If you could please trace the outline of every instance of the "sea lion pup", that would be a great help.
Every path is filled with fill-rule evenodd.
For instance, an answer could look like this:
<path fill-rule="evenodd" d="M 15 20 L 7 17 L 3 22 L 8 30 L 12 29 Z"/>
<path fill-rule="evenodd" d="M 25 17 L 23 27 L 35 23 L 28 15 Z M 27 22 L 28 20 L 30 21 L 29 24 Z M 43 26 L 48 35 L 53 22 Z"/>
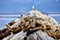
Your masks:
<path fill-rule="evenodd" d="M 2 39 L 6 37 L 11 34 L 11 31 L 6 29 L 4 29 L 1 31 L 0 38 L 1 39 Z"/>
<path fill-rule="evenodd" d="M 21 26 L 17 27 L 14 27 L 9 29 L 9 27 L 4 29 L 0 31 L 0 39 L 2 39 L 10 35 L 11 35 L 11 33 L 15 34 L 21 31 L 21 29 L 22 31 Z"/>
<path fill-rule="evenodd" d="M 7 24 L 6 26 L 8 27 L 6 28 L 2 30 L 1 29 L 0 35 L 0 39 L 2 39 L 6 37 L 11 34 L 10 26 Z"/>

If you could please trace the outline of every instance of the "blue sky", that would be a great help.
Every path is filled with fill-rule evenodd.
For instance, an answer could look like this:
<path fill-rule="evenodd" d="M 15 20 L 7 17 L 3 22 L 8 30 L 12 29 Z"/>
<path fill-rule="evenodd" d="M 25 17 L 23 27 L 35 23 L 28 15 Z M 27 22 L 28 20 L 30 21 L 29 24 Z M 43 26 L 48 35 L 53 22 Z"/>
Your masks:
<path fill-rule="evenodd" d="M 55 12 L 60 13 L 60 0 L 0 0 L 0 13 L 19 13 L 23 12 L 23 13 L 27 12 L 32 9 L 33 4 L 35 7 L 35 9 L 40 10 L 38 11 L 44 12 L 55 13 L 57 13 Z"/>

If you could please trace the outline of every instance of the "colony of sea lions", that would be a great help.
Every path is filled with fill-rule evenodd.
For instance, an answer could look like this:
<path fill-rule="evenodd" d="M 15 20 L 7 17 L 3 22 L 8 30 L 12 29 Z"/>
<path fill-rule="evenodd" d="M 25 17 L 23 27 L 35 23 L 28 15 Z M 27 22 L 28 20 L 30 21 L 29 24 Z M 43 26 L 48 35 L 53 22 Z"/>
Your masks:
<path fill-rule="evenodd" d="M 9 31 L 8 28 L 6 28 L 2 30 L 0 30 L 0 39 L 2 39 L 10 35 L 11 35 L 11 33 L 15 34 L 21 31 L 21 28 L 19 27 L 14 28 L 16 27 L 12 28 L 11 27 Z"/>
<path fill-rule="evenodd" d="M 18 23 L 14 21 L 11 22 L 6 25 L 6 28 L 2 30 L 0 30 L 0 40 L 5 38 L 8 37 L 9 35 L 11 35 L 11 32 L 12 34 L 16 34 L 19 33 L 20 31 L 27 32 L 27 34 L 26 35 L 29 35 L 39 30 L 43 31 L 45 33 L 48 34 L 49 36 L 52 37 L 53 39 L 58 40 L 60 39 L 60 26 L 55 23 L 54 23 L 54 20 L 52 21 L 51 18 L 48 17 L 48 16 L 44 16 L 42 14 L 40 14 L 40 12 L 37 11 L 37 10 L 32 10 L 30 13 L 35 13 L 37 16 L 32 16 L 30 15 L 30 16 L 28 15 L 25 17 L 24 16 L 19 18 L 21 18 L 21 20 L 18 21 L 19 22 L 19 25 L 18 26 L 10 27 L 16 23 Z M 37 16 L 39 16 L 37 17 Z M 25 40 L 25 39 L 24 40 Z"/>
<path fill-rule="evenodd" d="M 7 28 L 6 28 L 2 30 L 0 30 L 0 39 L 2 39 L 10 35 L 11 35 L 11 33 L 15 34 L 21 31 L 22 29 L 25 33 L 25 31 L 30 31 L 28 32 L 32 33 L 38 30 L 42 30 L 42 31 L 47 33 L 49 36 L 54 38 L 55 39 L 60 39 L 60 34 L 59 27 L 55 26 L 57 28 L 54 30 L 52 30 L 52 27 L 50 23 L 49 22 L 47 23 L 45 22 L 47 21 L 41 18 L 36 17 L 32 17 L 26 16 L 28 17 L 23 18 L 21 21 L 20 25 L 18 27 L 8 28 L 11 26 L 7 25 Z"/>

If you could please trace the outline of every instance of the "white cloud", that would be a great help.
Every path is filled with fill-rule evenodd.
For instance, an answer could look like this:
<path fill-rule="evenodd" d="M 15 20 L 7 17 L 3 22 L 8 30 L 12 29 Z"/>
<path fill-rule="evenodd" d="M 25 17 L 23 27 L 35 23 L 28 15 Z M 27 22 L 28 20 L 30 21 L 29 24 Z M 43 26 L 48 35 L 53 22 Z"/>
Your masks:
<path fill-rule="evenodd" d="M 60 1 L 58 0 L 11 0 L 17 2 L 28 3 L 32 1 L 33 2 L 49 2 L 56 1 Z"/>
<path fill-rule="evenodd" d="M 8 1 L 15 3 L 17 2 L 24 3 L 28 3 L 32 1 L 33 0 L 5 0 Z"/>
<path fill-rule="evenodd" d="M 52 2 L 56 0 L 54 0 L 39 0 L 42 2 Z"/>
<path fill-rule="evenodd" d="M 19 10 L 19 13 L 25 13 L 27 8 L 25 7 L 23 8 L 22 6 Z"/>
<path fill-rule="evenodd" d="M 35 5 L 37 5 L 43 2 L 46 3 L 50 2 L 54 2 L 56 0 L 35 0 Z"/>
<path fill-rule="evenodd" d="M 48 2 L 59 1 L 57 0 L 12 0 L 16 2 L 27 3 L 33 2 L 34 4 L 38 4 L 44 2 Z"/>
<path fill-rule="evenodd" d="M 37 5 L 43 2 L 40 1 L 38 2 L 36 2 L 35 5 Z"/>
<path fill-rule="evenodd" d="M 28 3 L 32 1 L 33 0 L 16 0 L 16 1 L 24 3 Z"/>

